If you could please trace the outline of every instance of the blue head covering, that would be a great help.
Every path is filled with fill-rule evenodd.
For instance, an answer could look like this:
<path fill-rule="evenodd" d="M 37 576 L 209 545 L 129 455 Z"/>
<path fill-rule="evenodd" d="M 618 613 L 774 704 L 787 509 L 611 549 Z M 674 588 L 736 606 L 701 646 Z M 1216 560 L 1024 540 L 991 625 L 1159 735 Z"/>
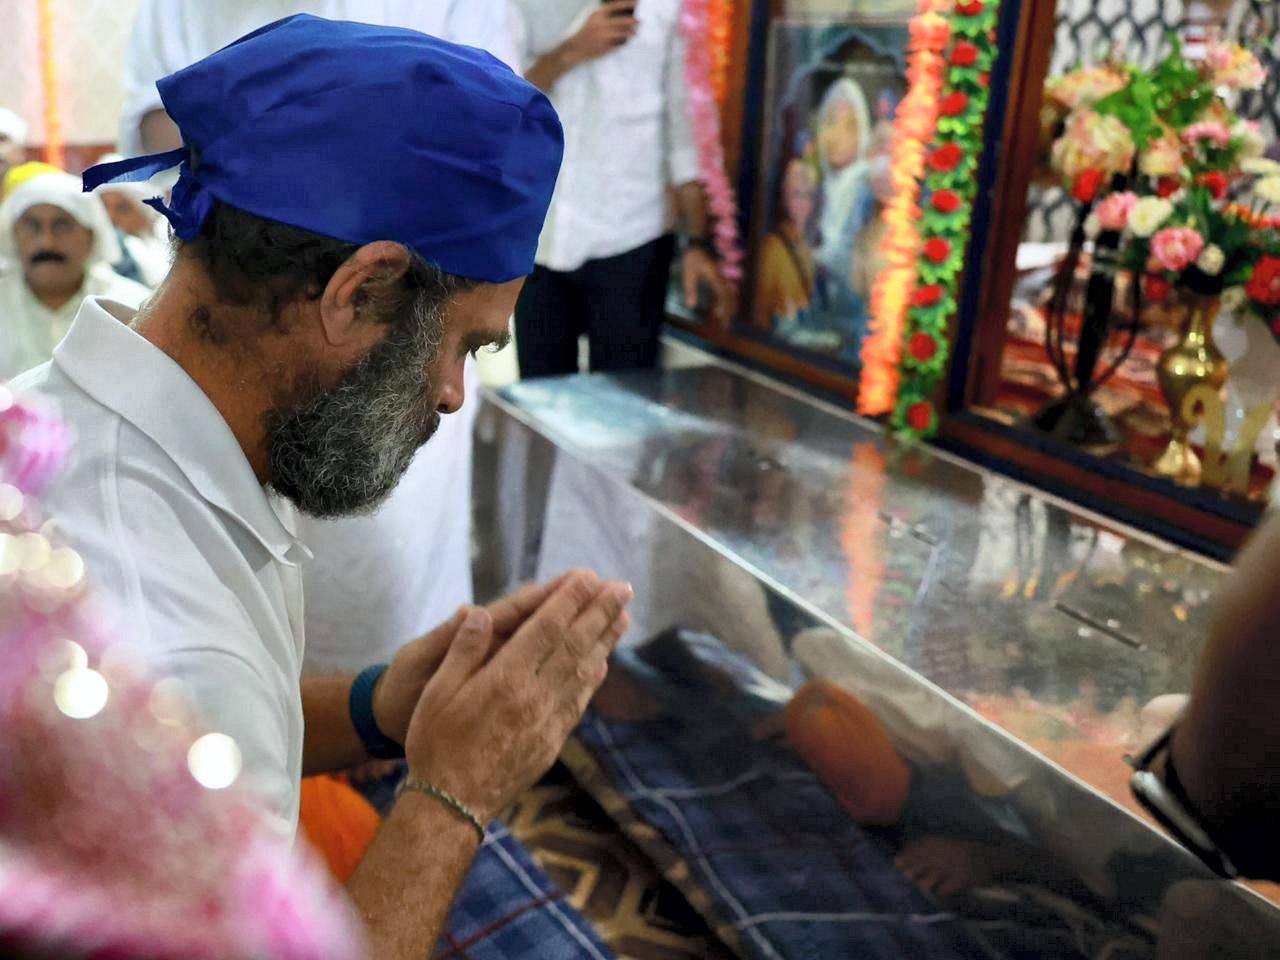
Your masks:
<path fill-rule="evenodd" d="M 298 15 L 267 25 L 206 58 L 157 82 L 164 108 L 182 132 L 185 145 L 181 150 L 92 167 L 83 177 L 86 192 L 104 183 L 142 180 L 181 163 L 170 203 L 147 201 L 168 218 L 179 238 L 194 239 L 218 200 L 262 217 L 349 242 L 398 241 L 450 274 L 499 284 L 529 274 L 563 153 L 563 132 L 549 99 L 489 54 L 413 31 Z"/>

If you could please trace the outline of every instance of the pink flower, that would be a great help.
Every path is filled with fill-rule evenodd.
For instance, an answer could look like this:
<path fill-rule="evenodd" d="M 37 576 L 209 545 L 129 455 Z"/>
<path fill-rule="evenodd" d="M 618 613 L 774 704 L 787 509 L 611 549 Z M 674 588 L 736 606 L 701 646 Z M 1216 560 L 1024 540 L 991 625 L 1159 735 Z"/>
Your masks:
<path fill-rule="evenodd" d="M 1196 261 L 1205 248 L 1205 240 L 1199 232 L 1189 227 L 1170 227 L 1157 232 L 1152 239 L 1152 252 L 1162 269 L 1174 272 L 1180 272 Z"/>
<path fill-rule="evenodd" d="M 1187 143 L 1192 144 L 1202 141 L 1211 141 L 1216 147 L 1225 148 L 1230 145 L 1232 137 L 1231 130 L 1226 124 L 1211 120 L 1205 120 L 1191 125 L 1184 130 L 1182 136 Z"/>
<path fill-rule="evenodd" d="M 1127 191 L 1111 194 L 1104 198 L 1096 209 L 1102 229 L 1110 231 L 1123 231 L 1127 226 L 1130 214 L 1139 199 L 1135 193 Z"/>
<path fill-rule="evenodd" d="M 1256 90 L 1266 82 L 1267 71 L 1252 52 L 1236 44 L 1230 43 L 1212 43 L 1207 49 L 1204 60 L 1211 84 L 1217 87 L 1226 87 L 1236 90 Z"/>

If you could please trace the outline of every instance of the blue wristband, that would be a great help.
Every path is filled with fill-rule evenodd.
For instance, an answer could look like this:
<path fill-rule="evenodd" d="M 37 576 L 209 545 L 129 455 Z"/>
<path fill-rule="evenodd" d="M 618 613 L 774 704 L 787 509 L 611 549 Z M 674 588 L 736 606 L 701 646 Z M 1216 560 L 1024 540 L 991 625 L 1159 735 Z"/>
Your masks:
<path fill-rule="evenodd" d="M 388 665 L 380 664 L 366 668 L 354 679 L 349 696 L 349 712 L 352 723 L 370 757 L 377 759 L 404 759 L 405 753 L 402 745 L 385 736 L 378 727 L 373 713 L 373 695 L 375 687 Z"/>

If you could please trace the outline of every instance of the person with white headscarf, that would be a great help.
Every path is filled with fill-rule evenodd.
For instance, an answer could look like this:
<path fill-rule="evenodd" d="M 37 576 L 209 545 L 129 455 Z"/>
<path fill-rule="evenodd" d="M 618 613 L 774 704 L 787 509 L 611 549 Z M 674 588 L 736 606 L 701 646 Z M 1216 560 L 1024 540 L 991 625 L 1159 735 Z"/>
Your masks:
<path fill-rule="evenodd" d="M 11 167 L 20 163 L 25 148 L 28 129 L 27 123 L 17 114 L 9 109 L 0 106 L 0 183 Z"/>
<path fill-rule="evenodd" d="M 141 282 L 152 289 L 160 285 L 169 270 L 172 260 L 168 223 L 153 209 L 144 202 L 156 194 L 156 190 L 150 183 L 106 183 L 95 192 L 101 198 L 117 234 L 124 255 L 123 265 L 119 261 L 115 266 L 117 271 Z M 121 154 L 106 154 L 97 162 L 108 163 L 125 159 Z"/>
<path fill-rule="evenodd" d="M 817 113 L 817 143 L 821 174 L 820 223 L 821 240 L 815 254 L 823 277 L 826 311 L 846 321 L 852 316 L 857 333 L 861 331 L 866 306 L 851 288 L 851 262 L 855 242 L 873 207 L 869 158 L 872 132 L 871 113 L 864 93 L 856 80 L 842 76 L 827 90 Z"/>
<path fill-rule="evenodd" d="M 120 259 L 120 247 L 105 208 L 97 196 L 82 192 L 81 178 L 60 172 L 48 172 L 26 179 L 8 193 L 0 207 L 0 257 L 16 259 L 18 266 L 0 277 L 0 378 L 11 378 L 48 360 L 87 296 L 99 296 L 136 309 L 149 295 L 147 288 L 116 273 L 109 265 Z"/>

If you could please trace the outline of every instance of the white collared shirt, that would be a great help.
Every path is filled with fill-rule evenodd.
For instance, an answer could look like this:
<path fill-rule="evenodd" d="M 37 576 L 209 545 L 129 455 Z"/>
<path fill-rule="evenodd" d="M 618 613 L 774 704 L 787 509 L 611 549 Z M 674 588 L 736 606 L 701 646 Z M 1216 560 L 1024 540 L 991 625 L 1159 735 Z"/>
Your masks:
<path fill-rule="evenodd" d="M 81 289 L 60 308 L 50 309 L 35 298 L 27 284 L 20 268 L 0 275 L 0 378 L 11 378 L 48 360 L 54 348 L 66 334 L 84 299 L 90 296 L 99 296 L 136 308 L 150 295 L 150 291 L 139 283 L 119 275 L 105 263 L 95 263 L 88 268 Z"/>
<path fill-rule="evenodd" d="M 293 534 L 291 508 L 264 491 L 227 423 L 196 383 L 170 358 L 127 326 L 135 311 L 99 298 L 87 299 L 51 361 L 21 377 L 14 386 L 54 401 L 77 437 L 69 464 L 44 499 L 46 509 L 85 558 L 89 579 L 118 616 L 114 633 L 139 649 L 158 673 L 179 678 L 210 731 L 231 735 L 243 755 L 243 781 L 258 794 L 281 831 L 291 836 L 297 825 L 303 741 L 300 679 L 304 637 L 300 564 L 308 554 Z"/>
<path fill-rule="evenodd" d="M 567 71 L 548 92 L 565 130 L 564 159 L 536 258 L 538 265 L 557 271 L 575 270 L 588 260 L 612 256 L 635 249 L 663 235 L 670 227 L 667 187 L 684 185 L 698 177 L 697 155 L 686 109 L 683 42 L 678 31 L 680 0 L 639 0 L 636 10 L 638 34 L 619 49 Z M 599 5 L 599 0 L 513 0 L 513 18 L 520 57 L 526 67 L 573 35 Z"/>
<path fill-rule="evenodd" d="M 161 108 L 156 81 L 211 54 L 257 28 L 287 16 L 306 13 L 333 19 L 412 29 L 448 40 L 485 49 L 515 69 L 520 69 L 511 38 L 506 0 L 216 0 L 141 0 L 129 44 L 125 83 L 126 103 L 121 122 L 120 146 L 127 156 L 142 153 L 139 126 L 145 114 Z"/>

